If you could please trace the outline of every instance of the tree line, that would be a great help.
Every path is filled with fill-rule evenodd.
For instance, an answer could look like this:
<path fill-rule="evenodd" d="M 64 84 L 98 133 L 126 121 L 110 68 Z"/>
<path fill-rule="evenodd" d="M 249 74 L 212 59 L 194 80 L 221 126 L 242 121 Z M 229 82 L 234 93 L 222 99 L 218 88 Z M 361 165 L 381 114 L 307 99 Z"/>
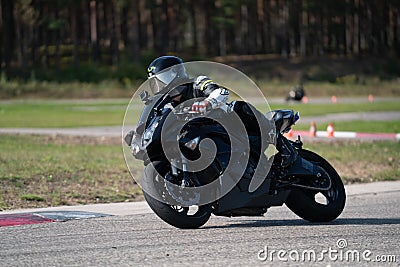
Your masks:
<path fill-rule="evenodd" d="M 206 57 L 219 55 L 280 54 L 284 57 L 298 56 L 302 57 L 328 55 L 360 56 L 382 55 L 400 57 L 400 0 L 200 0 L 30 0 L 1 0 L 1 11 L 0 30 L 2 34 L 0 59 L 2 70 L 16 67 L 21 69 L 40 68 L 59 68 L 66 65 L 77 66 L 83 62 L 91 62 L 117 66 L 123 59 L 132 62 L 140 62 L 142 53 L 151 51 L 155 55 L 173 53 Z"/>

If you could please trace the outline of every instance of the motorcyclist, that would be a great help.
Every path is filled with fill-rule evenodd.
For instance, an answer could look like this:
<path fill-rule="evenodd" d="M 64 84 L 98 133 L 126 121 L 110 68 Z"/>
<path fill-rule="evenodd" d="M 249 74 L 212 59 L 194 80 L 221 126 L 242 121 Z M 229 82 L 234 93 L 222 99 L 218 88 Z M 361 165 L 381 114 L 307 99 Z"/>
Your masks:
<path fill-rule="evenodd" d="M 286 98 L 286 101 L 294 100 L 295 101 L 301 101 L 305 95 L 305 91 L 302 82 L 301 82 L 295 86 L 288 94 Z"/>
<path fill-rule="evenodd" d="M 219 108 L 227 103 L 229 95 L 229 91 L 219 86 L 208 77 L 206 76 L 200 76 L 190 79 L 188 77 L 182 59 L 174 56 L 161 56 L 151 62 L 147 70 L 150 86 L 153 92 L 162 90 L 167 87 L 176 85 L 169 93 L 175 104 L 178 104 L 193 99 L 198 99 L 192 105 L 192 110 L 197 111 L 201 113 L 205 113 L 209 110 Z"/>
<path fill-rule="evenodd" d="M 228 105 L 229 91 L 212 81 L 209 77 L 202 75 L 189 79 L 184 66 L 182 59 L 175 56 L 161 56 L 151 62 L 147 70 L 150 86 L 154 93 L 162 91 L 166 88 L 170 90 L 168 94 L 172 98 L 174 106 L 189 100 L 194 100 L 191 109 L 201 113 L 205 113 L 218 108 L 224 108 L 228 110 L 236 112 L 243 122 L 249 135 L 261 135 L 260 127 L 264 127 L 265 133 L 269 133 L 274 127 L 270 126 L 274 123 L 266 119 L 266 117 L 249 104 L 243 101 L 234 101 Z M 276 138 L 276 146 L 282 155 L 282 166 L 285 167 L 290 165 L 294 160 L 293 152 L 280 138 Z M 272 138 L 268 137 L 267 143 L 275 143 L 275 136 Z M 257 153 L 263 153 L 262 150 Z"/>

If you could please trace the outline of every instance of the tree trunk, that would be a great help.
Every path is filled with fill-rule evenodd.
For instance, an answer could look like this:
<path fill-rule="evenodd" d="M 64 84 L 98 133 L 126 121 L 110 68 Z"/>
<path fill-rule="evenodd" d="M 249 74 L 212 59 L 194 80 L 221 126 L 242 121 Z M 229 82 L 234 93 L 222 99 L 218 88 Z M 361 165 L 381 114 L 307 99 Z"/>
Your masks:
<path fill-rule="evenodd" d="M 154 40 L 153 23 L 152 12 L 150 8 L 147 8 L 149 4 L 150 0 L 139 0 L 140 19 L 140 23 L 139 21 L 141 31 L 140 34 L 141 38 L 140 45 L 141 43 L 141 48 L 143 48 L 147 50 L 151 50 L 155 48 Z"/>
<path fill-rule="evenodd" d="M 18 64 L 19 68 L 23 69 L 23 64 L 22 59 L 23 47 L 22 49 L 23 42 L 22 37 L 23 39 L 22 27 L 21 22 L 19 18 L 18 17 L 15 24 L 16 30 L 15 28 L 16 33 L 17 51 L 17 56 Z"/>
<path fill-rule="evenodd" d="M 397 12 L 393 12 L 393 24 L 392 28 L 393 34 L 393 46 L 395 51 L 398 57 L 399 55 L 400 57 L 400 46 L 399 37 L 400 33 L 398 28 L 399 22 L 399 10 L 398 8 Z"/>
<path fill-rule="evenodd" d="M 307 10 L 303 2 L 302 3 L 302 9 L 300 19 L 301 20 L 300 25 L 300 54 L 303 58 L 304 57 L 307 55 L 307 45 L 308 25 L 308 15 Z"/>
<path fill-rule="evenodd" d="M 347 55 L 352 53 L 352 46 L 353 48 L 352 41 L 352 35 L 353 37 L 352 30 L 352 23 L 353 19 L 352 15 L 351 8 L 352 3 L 351 0 L 346 0 L 345 10 L 343 19 L 344 17 L 345 39 L 345 52 L 343 52 Z"/>
<path fill-rule="evenodd" d="M 226 48 L 226 30 L 225 25 L 221 25 L 221 30 L 219 32 L 219 55 L 222 56 L 226 56 L 227 53 Z"/>
<path fill-rule="evenodd" d="M 318 25 L 319 23 L 318 32 L 318 56 L 322 56 L 325 52 L 324 37 L 325 22 L 324 24 L 326 14 L 324 14 L 324 10 L 322 4 L 319 9 L 319 13 L 317 17 Z"/>
<path fill-rule="evenodd" d="M 4 71 L 3 70 L 3 49 L 4 41 L 2 40 L 0 42 L 0 72 Z M 3 37 L 2 39 L 4 39 L 4 33 L 3 18 L 2 19 L 0 22 L 0 36 L 2 36 Z M 0 12 L 1 10 L 1 5 L 0 7 Z M 1 76 L 0 78 L 1 80 Z"/>
<path fill-rule="evenodd" d="M 301 1 L 296 1 L 291 7 L 290 5 L 289 17 L 290 25 L 289 23 L 291 34 L 291 51 L 292 55 L 298 55 L 300 50 L 300 36 L 301 18 L 301 14 L 302 10 L 301 5 Z"/>
<path fill-rule="evenodd" d="M 4 55 L 4 61 L 6 70 L 8 70 L 11 64 L 12 58 L 13 57 L 15 33 L 14 28 L 15 30 L 14 11 L 14 5 L 13 0 L 2 0 L 1 4 L 2 10 L 2 15 L 4 31 L 3 39 Z"/>
<path fill-rule="evenodd" d="M 60 69 L 60 49 L 61 37 L 60 30 L 59 26 L 56 30 L 55 28 L 55 46 L 56 44 L 55 51 L 55 67 L 57 70 Z M 55 2 L 53 8 L 54 6 L 54 10 L 55 20 L 58 21 L 59 19 L 59 9 L 57 5 L 57 2 Z"/>
<path fill-rule="evenodd" d="M 27 70 L 28 64 L 28 43 L 29 37 L 28 35 L 30 34 L 22 18 L 23 18 L 25 10 L 20 9 L 19 11 L 17 8 L 13 11 L 17 12 L 15 16 L 15 14 L 13 15 L 17 18 L 15 21 L 16 30 L 17 50 L 18 64 L 19 68 L 23 70 L 23 71 Z"/>
<path fill-rule="evenodd" d="M 353 49 L 355 55 L 360 56 L 361 46 L 360 41 L 360 0 L 355 0 L 355 10 L 356 10 L 354 14 L 354 34 L 353 38 L 354 42 Z"/>
<path fill-rule="evenodd" d="M 140 60 L 140 51 L 139 30 L 139 24 L 140 16 L 139 3 L 138 1 L 134 1 L 130 3 L 129 9 L 129 13 L 130 20 L 128 21 L 129 29 L 128 35 L 129 39 L 129 42 L 130 52 L 133 62 L 138 63 Z"/>
<path fill-rule="evenodd" d="M 195 3 L 191 3 L 193 4 L 188 4 L 191 21 L 191 30 L 192 44 L 193 52 L 196 53 L 198 52 L 198 41 L 197 26 L 197 22 L 195 8 Z"/>
<path fill-rule="evenodd" d="M 49 65 L 49 53 L 48 49 L 49 41 L 49 33 L 48 26 L 45 22 L 42 28 L 43 32 L 42 38 L 43 36 L 43 43 L 42 43 L 44 46 L 44 52 L 42 61 L 42 65 L 44 69 L 47 69 Z M 48 14 L 49 12 L 49 8 L 47 3 L 40 2 L 43 4 L 43 5 L 40 11 L 40 17 L 44 16 L 44 14 Z"/>
<path fill-rule="evenodd" d="M 97 16 L 97 1 L 95 0 L 91 0 L 90 3 L 90 26 L 91 40 L 92 56 L 92 60 L 97 63 L 100 59 L 100 50 L 98 37 Z"/>
<path fill-rule="evenodd" d="M 82 14 L 77 16 L 77 25 L 79 40 L 80 45 L 86 47 L 84 48 L 88 48 L 89 53 L 88 54 L 80 55 L 81 56 L 80 60 L 91 60 L 93 55 L 91 47 L 91 25 L 90 10 L 90 6 L 88 2 L 86 1 L 82 1 L 79 6 L 78 12 L 79 11 L 81 12 L 77 14 Z"/>
<path fill-rule="evenodd" d="M 263 0 L 257 0 L 257 19 L 258 17 L 257 26 L 258 45 L 257 52 L 259 53 L 263 53 L 264 51 L 266 41 L 265 30 L 264 31 L 265 26 L 264 21 L 265 23 L 264 5 Z"/>
<path fill-rule="evenodd" d="M 153 36 L 152 37 L 153 43 L 153 47 L 151 47 L 159 53 L 159 54 L 163 54 L 164 52 L 164 47 L 162 44 L 162 29 L 159 27 L 160 23 L 160 13 L 161 13 L 158 6 L 155 2 L 154 0 L 152 2 L 154 6 L 150 9 L 151 15 L 151 23 Z"/>
<path fill-rule="evenodd" d="M 248 8 L 246 5 L 242 5 L 241 8 L 241 17 L 240 15 L 241 20 L 241 24 L 240 33 L 242 42 L 241 45 L 241 49 L 240 54 L 245 54 L 249 53 L 249 36 L 248 32 L 249 28 L 248 23 L 249 23 L 248 16 Z"/>
<path fill-rule="evenodd" d="M 290 35 L 288 27 L 289 10 L 289 6 L 285 1 L 282 7 L 280 17 L 281 15 L 281 30 L 280 34 L 281 40 L 281 55 L 285 58 L 289 58 L 290 56 Z"/>
<path fill-rule="evenodd" d="M 73 60 L 73 64 L 75 67 L 79 66 L 80 62 L 79 55 L 79 46 L 78 27 L 78 18 L 77 14 L 79 14 L 78 7 L 77 5 L 72 5 L 70 10 L 71 18 L 71 37 L 73 45 L 73 50 L 72 54 Z"/>
<path fill-rule="evenodd" d="M 382 3 L 383 7 L 382 8 L 382 16 L 381 39 L 381 49 L 380 54 L 387 54 L 387 52 L 389 48 L 389 42 L 388 44 L 389 35 L 390 35 L 388 31 L 389 31 L 389 5 L 388 0 L 383 0 Z"/>
<path fill-rule="evenodd" d="M 249 54 L 256 54 L 257 50 L 257 2 L 253 0 L 248 4 L 247 10 L 248 12 L 248 31 L 249 41 L 248 45 L 249 49 Z"/>
<path fill-rule="evenodd" d="M 149 21 L 149 14 L 150 14 L 149 10 L 145 8 L 146 2 L 146 0 L 138 0 L 138 15 L 139 21 L 138 19 L 139 39 L 139 45 L 141 49 L 150 49 L 149 38 L 152 36 L 151 31 L 151 27 Z"/>
<path fill-rule="evenodd" d="M 121 16 L 120 27 L 121 39 L 124 45 L 124 47 L 127 47 L 129 42 L 128 31 L 128 13 L 129 11 L 127 5 L 130 3 L 126 4 L 121 8 Z M 135 0 L 133 4 L 138 6 L 138 2 L 139 1 Z"/>
<path fill-rule="evenodd" d="M 271 39 L 272 34 L 270 33 L 272 32 L 271 27 L 271 10 L 270 1 L 268 0 L 264 0 L 264 6 L 263 4 L 264 12 L 264 22 L 265 20 L 264 27 L 264 34 L 266 37 L 264 48 L 265 53 L 270 53 L 272 49 L 272 44 Z"/>
<path fill-rule="evenodd" d="M 204 19 L 205 25 L 205 29 L 204 40 L 203 45 L 205 45 L 205 49 L 207 54 L 209 55 L 214 54 L 213 50 L 214 38 L 213 30 L 213 26 L 211 22 L 212 19 L 211 12 L 214 8 L 214 3 L 209 0 L 204 0 L 203 11 L 204 9 L 205 15 Z"/>
<path fill-rule="evenodd" d="M 38 55 L 37 50 L 38 46 L 38 42 L 39 28 L 36 21 L 35 20 L 35 24 L 33 24 L 29 25 L 31 35 L 30 38 L 30 46 L 31 50 L 30 55 L 30 59 L 32 63 L 33 66 L 35 66 L 38 59 Z M 37 0 L 33 0 L 32 2 L 32 6 L 35 11 L 39 10 L 38 2 Z"/>
<path fill-rule="evenodd" d="M 168 1 L 166 0 L 162 0 L 161 9 L 161 19 L 159 27 L 161 28 L 160 35 L 161 40 L 160 44 L 162 47 L 164 52 L 165 51 L 169 51 L 170 49 L 170 41 L 169 26 Z"/>
<path fill-rule="evenodd" d="M 170 42 L 169 46 L 170 50 L 175 51 L 179 50 L 178 49 L 178 40 L 184 38 L 184 36 L 179 36 L 180 34 L 179 29 L 180 31 L 180 25 L 178 21 L 178 14 L 180 14 L 180 16 L 185 16 L 183 12 L 179 12 L 180 6 L 179 1 L 174 2 L 170 0 L 168 3 L 167 13 L 168 29 Z"/>
<path fill-rule="evenodd" d="M 113 2 L 111 6 L 111 31 L 110 50 L 111 54 L 112 62 L 113 65 L 117 65 L 119 60 L 119 40 L 117 34 L 117 23 L 118 25 L 117 19 L 116 4 Z"/>

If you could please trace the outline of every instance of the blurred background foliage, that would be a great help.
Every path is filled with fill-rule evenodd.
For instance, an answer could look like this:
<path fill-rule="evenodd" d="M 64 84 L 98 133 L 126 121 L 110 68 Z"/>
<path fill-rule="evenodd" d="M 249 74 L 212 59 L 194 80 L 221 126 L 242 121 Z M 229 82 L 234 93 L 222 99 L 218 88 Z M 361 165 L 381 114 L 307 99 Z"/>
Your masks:
<path fill-rule="evenodd" d="M 0 30 L 2 34 L 0 52 L 1 72 L 0 95 L 5 98 L 23 94 L 26 87 L 20 84 L 31 83 L 29 90 L 44 90 L 43 82 L 70 83 L 101 83 L 112 80 L 115 86 L 121 88 L 132 88 L 137 82 L 146 78 L 144 69 L 154 57 L 166 54 L 178 55 L 187 60 L 214 60 L 235 66 L 257 79 L 289 81 L 307 80 L 342 84 L 365 83 L 368 76 L 384 80 L 398 79 L 400 75 L 400 0 L 341 0 L 333 1 L 303 0 L 87 0 L 1 0 L 1 11 Z M 14 90 L 16 82 L 21 89 Z"/>

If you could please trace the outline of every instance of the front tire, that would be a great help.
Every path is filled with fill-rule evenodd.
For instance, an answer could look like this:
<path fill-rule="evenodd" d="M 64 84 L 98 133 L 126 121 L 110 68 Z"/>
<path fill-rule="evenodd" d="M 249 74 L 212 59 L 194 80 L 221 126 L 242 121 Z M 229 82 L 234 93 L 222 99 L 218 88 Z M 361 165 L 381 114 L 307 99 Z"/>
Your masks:
<path fill-rule="evenodd" d="M 146 181 L 142 181 L 143 191 L 144 196 L 151 209 L 165 222 L 175 227 L 183 229 L 194 229 L 203 226 L 210 218 L 212 211 L 211 205 L 198 206 L 196 211 L 191 215 L 189 208 L 168 204 L 168 201 L 160 201 L 163 199 L 162 195 L 166 193 L 162 191 L 164 188 L 162 185 L 165 176 L 169 170 L 168 166 L 162 162 L 154 162 L 154 163 L 147 165 L 145 169 L 145 174 L 143 178 Z"/>
<path fill-rule="evenodd" d="M 301 157 L 323 168 L 327 172 L 331 179 L 331 189 L 324 191 L 318 191 L 299 188 L 294 188 L 285 203 L 290 210 L 300 217 L 311 222 L 328 222 L 337 218 L 342 212 L 345 206 L 346 198 L 345 189 L 342 180 L 336 171 L 327 161 L 317 154 L 307 150 L 298 150 Z M 326 203 L 322 204 L 316 200 L 316 196 L 319 192 L 326 199 Z"/>

